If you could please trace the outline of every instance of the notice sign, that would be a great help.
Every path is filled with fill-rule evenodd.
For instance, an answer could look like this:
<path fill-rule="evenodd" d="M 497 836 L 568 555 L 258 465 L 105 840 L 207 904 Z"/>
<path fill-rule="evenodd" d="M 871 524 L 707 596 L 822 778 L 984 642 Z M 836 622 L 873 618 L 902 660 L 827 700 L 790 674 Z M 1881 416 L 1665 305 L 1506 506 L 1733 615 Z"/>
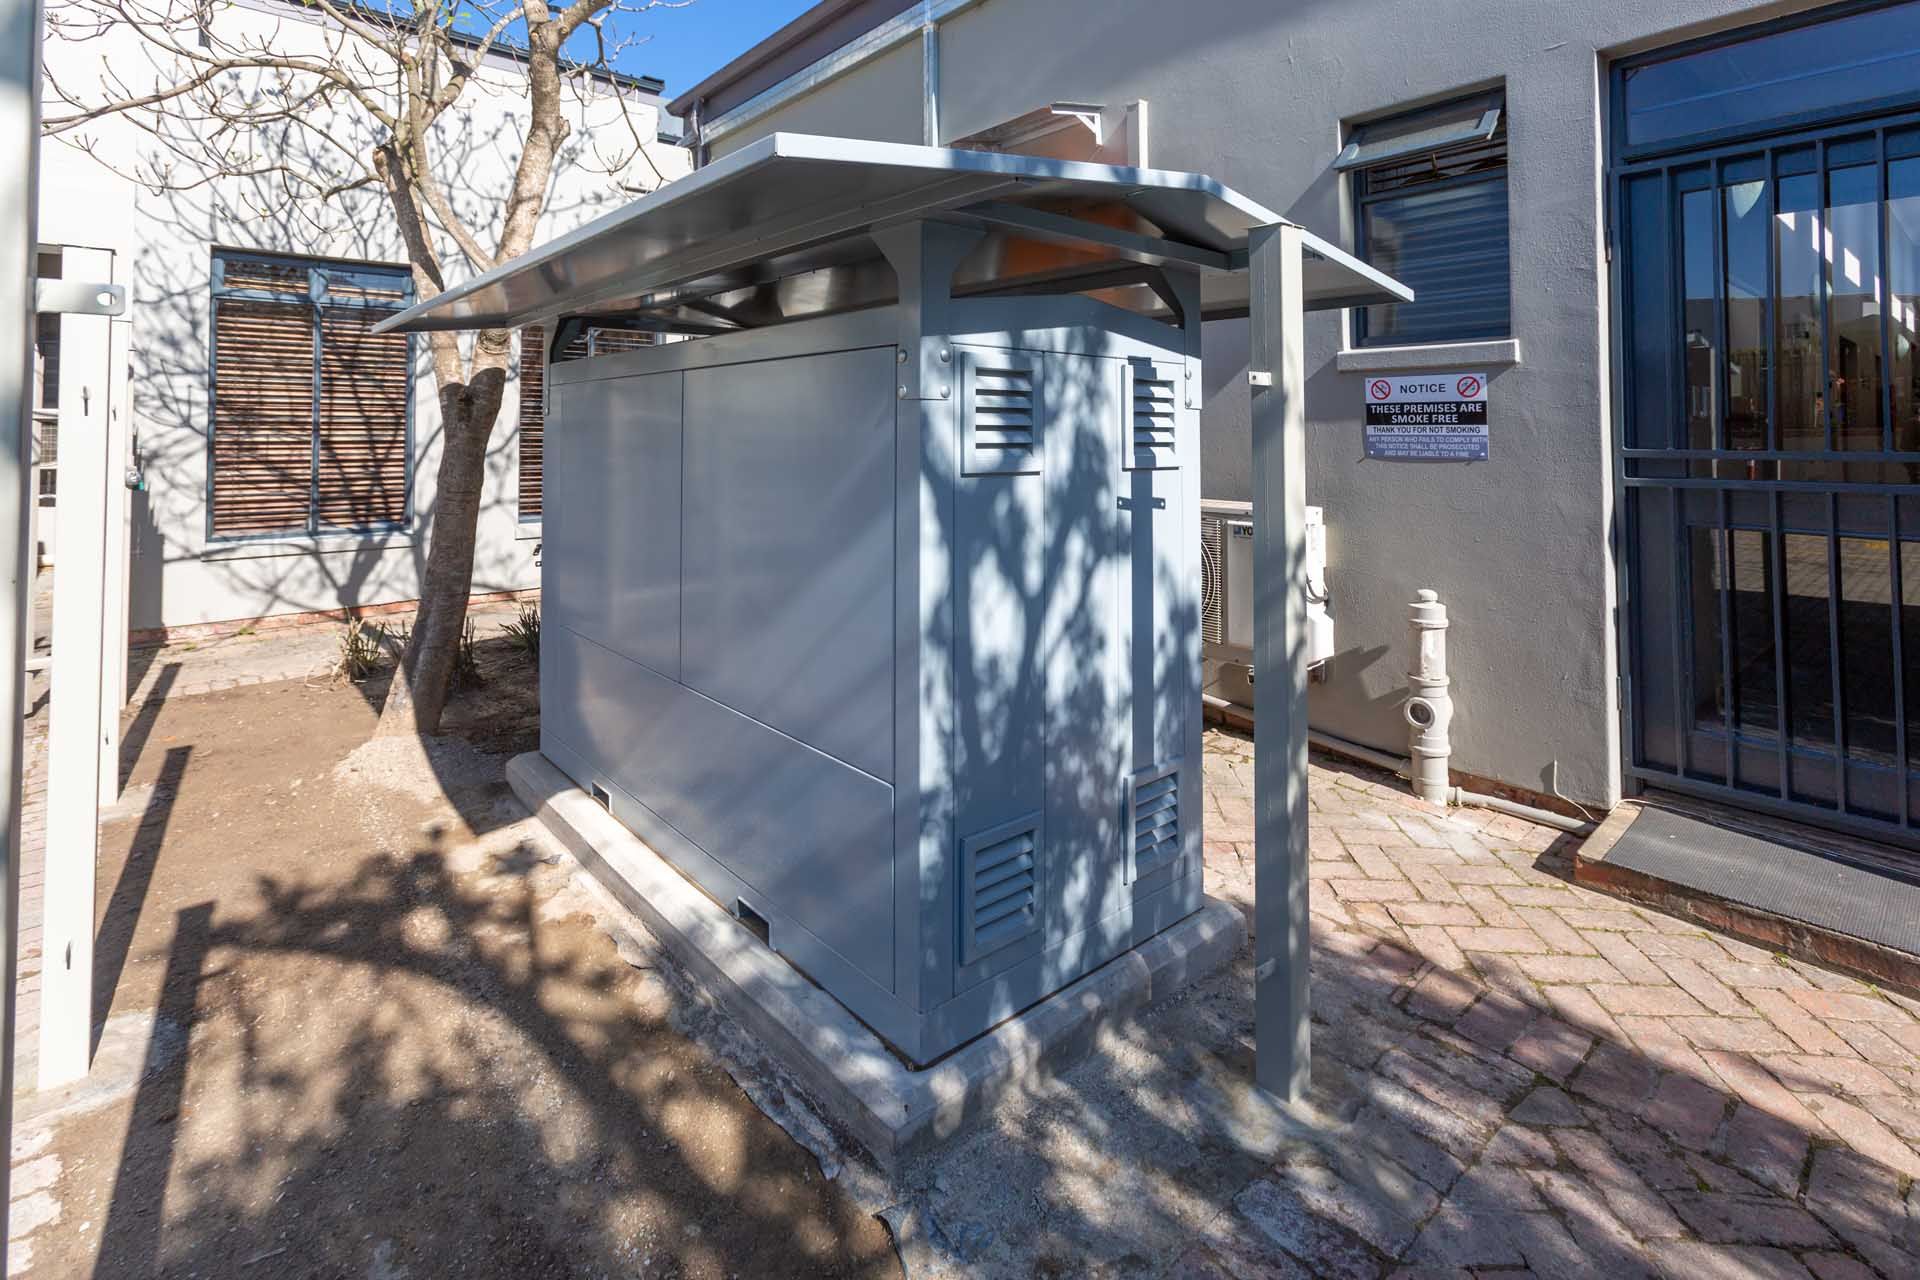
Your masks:
<path fill-rule="evenodd" d="M 1409 376 L 1371 376 L 1365 381 L 1365 455 L 1370 458 L 1413 460 L 1484 460 L 1489 457 L 1488 408 L 1485 376 L 1474 372 Z"/>

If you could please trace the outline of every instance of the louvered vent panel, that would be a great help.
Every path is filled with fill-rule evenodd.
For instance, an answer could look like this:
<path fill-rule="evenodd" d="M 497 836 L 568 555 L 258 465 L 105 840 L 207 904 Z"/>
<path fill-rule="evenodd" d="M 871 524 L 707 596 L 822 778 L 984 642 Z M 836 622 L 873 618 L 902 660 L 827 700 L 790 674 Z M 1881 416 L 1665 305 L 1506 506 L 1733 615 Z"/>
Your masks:
<path fill-rule="evenodd" d="M 327 300 L 338 302 L 358 302 L 379 306 L 388 306 L 398 309 L 406 305 L 410 292 L 404 279 L 390 283 L 371 283 L 366 280 L 330 278 L 327 287 Z"/>
<path fill-rule="evenodd" d="M 1039 929 L 1039 883 L 1040 827 L 1037 813 L 963 841 L 962 852 L 960 964 L 969 964 L 1032 935 Z"/>
<path fill-rule="evenodd" d="M 1033 365 L 1006 352 L 963 352 L 963 412 L 965 416 L 966 474 L 1036 474 L 1041 470 L 1040 408 Z"/>
<path fill-rule="evenodd" d="M 1179 803 L 1179 768 L 1174 766 L 1137 777 L 1134 784 L 1131 807 L 1135 879 L 1140 878 L 1166 865 L 1179 855 L 1181 844 L 1181 829 Z"/>
<path fill-rule="evenodd" d="M 1225 523 L 1217 517 L 1202 516 L 1202 638 L 1204 643 L 1219 644 L 1224 642 L 1224 623 Z"/>
<path fill-rule="evenodd" d="M 1176 429 L 1178 411 L 1176 370 L 1174 366 L 1136 359 L 1129 364 L 1131 388 L 1129 411 L 1130 438 L 1128 444 L 1128 464 L 1131 469 L 1169 469 L 1177 466 Z"/>
<path fill-rule="evenodd" d="M 655 345 L 657 341 L 656 335 L 648 332 L 607 329 L 591 329 L 585 339 L 589 354 L 596 356 L 634 350 Z M 570 345 L 569 352 L 574 348 Z"/>
<path fill-rule="evenodd" d="M 404 523 L 407 513 L 408 453 L 409 341 L 406 334 L 372 334 L 372 327 L 392 312 L 363 307 L 342 307 L 323 310 L 320 356 L 321 397 L 317 413 L 318 523 L 321 528 L 364 529 Z"/>
<path fill-rule="evenodd" d="M 263 291 L 305 298 L 310 294 L 310 271 L 306 263 L 291 263 L 227 257 L 221 260 L 222 288 L 229 290 Z"/>
<path fill-rule="evenodd" d="M 523 521 L 541 517 L 542 474 L 545 406 L 544 397 L 544 326 L 532 324 L 519 331 L 521 344 L 518 383 L 519 426 L 518 518 Z"/>
<path fill-rule="evenodd" d="M 237 536 L 307 530 L 313 487 L 315 337 L 313 311 L 306 302 L 288 303 L 222 298 L 215 307 L 215 383 L 212 445 L 213 485 L 211 523 L 214 535 Z"/>

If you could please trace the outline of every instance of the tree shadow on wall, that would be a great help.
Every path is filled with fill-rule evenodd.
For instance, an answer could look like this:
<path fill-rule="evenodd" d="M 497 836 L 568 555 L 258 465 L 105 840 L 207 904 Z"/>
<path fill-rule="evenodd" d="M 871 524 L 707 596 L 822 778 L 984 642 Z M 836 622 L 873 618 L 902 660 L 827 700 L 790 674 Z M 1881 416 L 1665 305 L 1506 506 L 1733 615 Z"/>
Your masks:
<path fill-rule="evenodd" d="M 268 448 L 244 456 L 253 477 L 303 491 L 318 478 L 340 492 L 316 513 L 324 545 L 309 545 L 305 524 L 248 529 L 250 538 L 213 535 L 210 508 L 220 502 L 213 404 L 246 393 L 242 372 L 217 370 L 209 245 L 270 254 L 403 264 L 405 255 L 383 197 L 370 190 L 349 191 L 325 206 L 289 201 L 271 173 L 230 176 L 183 191 L 142 192 L 136 208 L 142 252 L 133 265 L 132 305 L 137 337 L 129 356 L 135 461 L 148 484 L 134 499 L 130 589 L 135 628 L 155 625 L 168 616 L 249 618 L 356 606 L 416 596 L 424 571 L 442 441 L 438 395 L 424 340 L 410 342 L 411 419 L 363 365 L 372 355 L 347 351 L 332 362 L 328 393 L 368 423 L 367 429 L 325 435 L 311 460 Z M 517 538 L 518 413 L 511 385 L 487 448 L 474 580 L 476 592 L 522 586 L 532 579 L 533 541 Z M 447 121 L 438 148 L 451 201 L 482 235 L 493 232 L 500 200 L 489 179 L 508 172 L 517 134 L 513 119 L 469 110 Z M 558 227 L 581 222 L 627 197 L 561 183 L 545 215 Z M 281 137 L 255 139 L 255 146 L 285 149 L 278 161 L 323 173 L 330 161 L 307 130 L 289 125 Z M 446 246 L 450 284 L 462 278 L 459 255 Z M 409 516 L 396 528 L 387 519 L 404 505 Z M 196 598 L 168 601 L 170 590 Z"/>

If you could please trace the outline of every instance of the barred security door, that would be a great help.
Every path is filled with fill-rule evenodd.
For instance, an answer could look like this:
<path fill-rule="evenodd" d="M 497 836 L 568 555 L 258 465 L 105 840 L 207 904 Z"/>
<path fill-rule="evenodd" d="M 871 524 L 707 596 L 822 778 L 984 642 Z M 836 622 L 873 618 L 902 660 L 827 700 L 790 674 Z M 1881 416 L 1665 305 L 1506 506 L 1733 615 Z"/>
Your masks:
<path fill-rule="evenodd" d="M 1920 845 L 1920 353 L 1920 116 L 1903 114 L 1616 165 L 1613 228 L 1621 319 L 1620 426 L 1629 768 L 1636 780 L 1833 825 L 1911 848 Z"/>

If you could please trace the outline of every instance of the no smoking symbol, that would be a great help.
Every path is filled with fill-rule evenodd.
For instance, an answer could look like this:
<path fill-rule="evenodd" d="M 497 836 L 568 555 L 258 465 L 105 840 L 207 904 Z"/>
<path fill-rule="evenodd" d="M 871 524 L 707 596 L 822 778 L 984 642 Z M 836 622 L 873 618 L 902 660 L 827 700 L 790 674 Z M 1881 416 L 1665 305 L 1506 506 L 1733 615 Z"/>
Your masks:
<path fill-rule="evenodd" d="M 1384 401 L 1390 398 L 1392 391 L 1391 383 L 1384 379 L 1378 379 L 1370 383 L 1369 392 L 1373 399 L 1380 401 Z"/>
<path fill-rule="evenodd" d="M 1464 398 L 1471 398 L 1477 395 L 1482 387 L 1478 378 L 1470 375 L 1461 377 L 1458 381 L 1456 389 L 1459 395 Z"/>

